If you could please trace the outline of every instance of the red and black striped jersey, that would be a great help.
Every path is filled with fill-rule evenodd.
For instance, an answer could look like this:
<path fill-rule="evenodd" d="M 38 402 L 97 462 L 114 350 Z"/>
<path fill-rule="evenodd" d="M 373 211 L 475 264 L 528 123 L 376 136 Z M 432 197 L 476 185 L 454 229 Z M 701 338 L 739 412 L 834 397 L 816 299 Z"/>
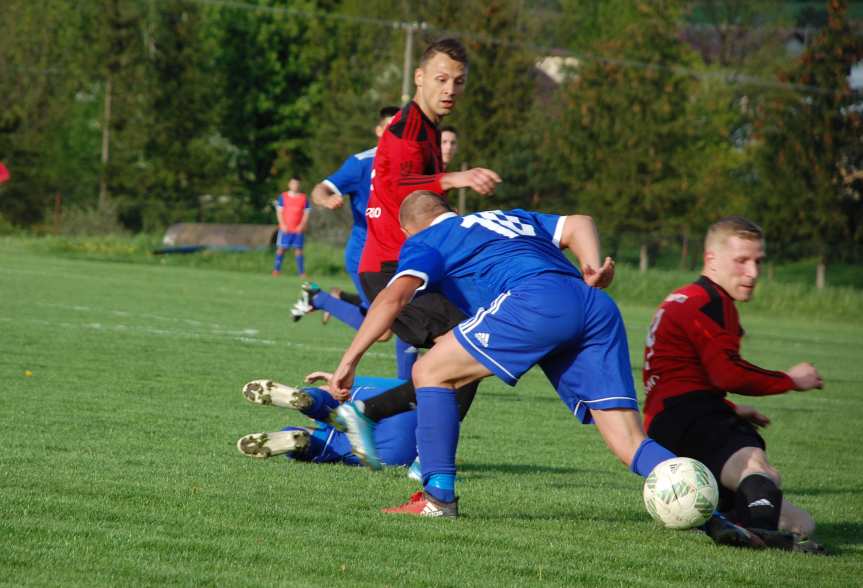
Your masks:
<path fill-rule="evenodd" d="M 756 396 L 779 394 L 795 388 L 793 381 L 785 372 L 764 370 L 740 358 L 740 343 L 743 333 L 734 301 L 719 285 L 702 275 L 697 281 L 675 291 L 666 298 L 655 314 L 648 331 L 644 356 L 643 380 L 647 394 L 644 409 L 645 417 L 644 426 L 647 431 L 653 417 L 663 411 L 665 399 L 696 391 L 710 391 L 725 397 L 727 392 Z"/>
<path fill-rule="evenodd" d="M 372 179 L 372 187 L 366 212 L 368 232 L 359 268 L 360 272 L 380 272 L 381 263 L 397 261 L 401 246 L 406 239 L 399 226 L 399 209 L 402 201 L 415 190 L 429 190 L 443 195 L 440 179 L 443 174 L 443 166 L 438 129 L 425 115 L 417 104 L 411 100 L 393 119 L 380 139 L 375 158 Z"/>

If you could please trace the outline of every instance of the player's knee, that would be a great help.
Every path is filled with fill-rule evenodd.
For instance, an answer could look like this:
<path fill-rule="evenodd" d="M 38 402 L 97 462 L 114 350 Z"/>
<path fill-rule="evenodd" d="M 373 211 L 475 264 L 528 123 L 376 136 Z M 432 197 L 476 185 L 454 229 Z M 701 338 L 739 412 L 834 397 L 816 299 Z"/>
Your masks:
<path fill-rule="evenodd" d="M 443 386 L 449 383 L 449 379 L 446 374 L 434 360 L 430 352 L 417 360 L 412 369 L 412 377 L 415 387 L 434 387 Z"/>
<path fill-rule="evenodd" d="M 431 385 L 432 375 L 432 371 L 427 360 L 425 356 L 417 360 L 414 364 L 411 371 L 412 377 L 415 387 L 425 387 Z"/>

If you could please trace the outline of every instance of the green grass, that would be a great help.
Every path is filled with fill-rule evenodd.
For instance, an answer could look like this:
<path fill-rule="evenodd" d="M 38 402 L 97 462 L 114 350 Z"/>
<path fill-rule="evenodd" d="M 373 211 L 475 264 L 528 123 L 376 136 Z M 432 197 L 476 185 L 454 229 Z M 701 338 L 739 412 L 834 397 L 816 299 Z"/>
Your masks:
<path fill-rule="evenodd" d="M 260 274 L 268 273 L 272 269 L 273 252 L 267 250 L 244 252 L 208 251 L 185 255 L 153 255 L 153 251 L 161 246 L 160 236 L 138 235 L 134 237 L 106 235 L 97 237 L 15 236 L 0 237 L 0 248 L 12 253 L 49 255 L 72 259 L 106 261 L 170 267 L 204 268 Z M 844 286 L 830 286 L 820 291 L 815 289 L 803 272 L 807 265 L 802 263 L 776 266 L 774 279 L 762 276 L 756 297 L 748 306 L 756 310 L 802 316 L 815 320 L 838 320 L 863 325 L 863 288 Z M 618 263 L 617 278 L 610 291 L 619 302 L 653 307 L 672 290 L 692 281 L 698 274 L 694 271 L 652 268 L 645 273 L 640 273 L 632 265 Z M 309 240 L 305 252 L 307 272 L 322 282 L 343 279 L 343 254 L 341 248 L 319 240 Z M 863 285 L 863 268 L 846 269 L 847 283 Z M 285 260 L 284 273 L 293 273 L 293 261 L 289 255 Z"/>
<path fill-rule="evenodd" d="M 239 392 L 244 381 L 265 376 L 296 383 L 307 370 L 334 367 L 352 332 L 334 323 L 322 328 L 314 315 L 294 324 L 286 317 L 299 283 L 291 278 L 271 279 L 266 266 L 258 273 L 120 261 L 110 263 L 36 254 L 0 241 L 0 373 L 4 382 L 0 463 L 0 583 L 7 585 L 329 585 L 348 586 L 695 585 L 847 586 L 858 583 L 863 556 L 863 456 L 858 449 L 858 427 L 863 414 L 863 331 L 847 321 L 814 321 L 807 315 L 768 314 L 751 305 L 743 310 L 747 358 L 779 369 L 803 360 L 813 360 L 826 377 L 827 389 L 752 401 L 775 420 L 766 434 L 772 460 L 784 476 L 787 497 L 812 512 L 819 524 L 819 537 L 837 555 L 823 558 L 717 548 L 702 534 L 657 529 L 640 503 L 641 481 L 613 459 L 594 430 L 576 423 L 539 373 L 530 372 L 514 390 L 496 381 L 486 382 L 463 428 L 459 454 L 462 518 L 453 522 L 384 516 L 377 509 L 403 501 L 416 488 L 401 471 L 372 472 L 362 469 L 246 459 L 233 446 L 239 435 L 303 421 L 293 413 L 245 404 Z M 622 304 L 637 371 L 645 328 L 657 300 Z M 392 375 L 392 345 L 382 343 L 361 365 L 363 374 Z M 347 285 L 346 278 L 334 275 L 325 285 Z"/>

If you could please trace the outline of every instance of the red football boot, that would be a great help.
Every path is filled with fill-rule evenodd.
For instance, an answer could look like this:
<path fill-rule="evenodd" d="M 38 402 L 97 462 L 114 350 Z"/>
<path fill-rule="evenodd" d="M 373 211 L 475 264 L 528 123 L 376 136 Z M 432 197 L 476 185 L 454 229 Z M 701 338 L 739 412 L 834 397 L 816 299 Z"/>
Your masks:
<path fill-rule="evenodd" d="M 413 494 L 407 503 L 395 507 L 383 509 L 382 512 L 393 514 L 406 514 L 415 516 L 456 518 L 458 515 L 458 500 L 448 503 L 437 501 L 422 490 Z"/>

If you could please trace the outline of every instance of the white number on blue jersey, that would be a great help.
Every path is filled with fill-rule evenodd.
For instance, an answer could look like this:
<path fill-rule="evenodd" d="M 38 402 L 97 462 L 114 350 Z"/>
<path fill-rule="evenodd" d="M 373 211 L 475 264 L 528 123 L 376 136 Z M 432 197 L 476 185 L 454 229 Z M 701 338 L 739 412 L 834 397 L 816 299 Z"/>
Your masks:
<path fill-rule="evenodd" d="M 461 224 L 462 228 L 470 229 L 475 225 L 479 225 L 485 228 L 508 238 L 513 238 L 519 236 L 535 236 L 536 234 L 534 227 L 525 223 L 517 217 L 503 214 L 500 210 L 496 211 L 489 211 L 472 214 L 464 217 Z"/>

